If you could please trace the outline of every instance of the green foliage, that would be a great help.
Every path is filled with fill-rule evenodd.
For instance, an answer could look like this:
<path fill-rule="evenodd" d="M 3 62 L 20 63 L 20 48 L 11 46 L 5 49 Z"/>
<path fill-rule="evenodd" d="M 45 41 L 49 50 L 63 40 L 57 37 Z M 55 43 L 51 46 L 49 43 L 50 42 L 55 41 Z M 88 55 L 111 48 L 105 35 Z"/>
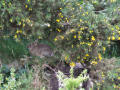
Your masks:
<path fill-rule="evenodd" d="M 32 85 L 31 87 L 32 83 L 31 83 L 33 79 L 33 78 L 32 74 L 33 76 L 32 70 L 28 70 L 28 72 L 27 73 L 23 73 L 18 77 L 16 78 L 17 73 L 16 75 L 15 70 L 16 69 L 12 68 L 10 70 L 10 76 L 6 77 L 5 74 L 1 73 L 0 76 L 0 89 L 3 90 L 24 90 L 33 89 Z M 6 83 L 5 81 L 6 79 Z"/>
<path fill-rule="evenodd" d="M 11 68 L 11 72 L 9 77 L 7 78 L 5 78 L 7 82 L 6 84 L 2 84 L 5 83 L 3 81 L 4 77 L 1 73 L 0 76 L 0 83 L 1 81 L 0 86 L 1 86 L 0 89 L 3 90 L 18 90 L 15 88 L 21 85 L 21 82 L 17 81 L 16 82 L 15 75 L 15 69 Z"/>
<path fill-rule="evenodd" d="M 99 78 L 99 80 L 98 80 L 94 89 L 98 89 L 97 88 L 104 90 L 109 90 L 107 89 L 112 90 L 118 90 L 116 89 L 120 88 L 120 58 L 110 58 L 108 59 L 104 59 L 104 60 L 102 63 L 104 64 L 100 64 L 96 66 L 96 70 L 98 67 L 99 69 L 99 73 L 98 71 L 98 70 L 95 72 L 98 72 L 98 73 L 95 74 L 98 74 Z"/>
<path fill-rule="evenodd" d="M 33 71 L 31 70 L 29 70 L 25 73 L 21 73 L 23 74 L 19 77 L 18 81 L 22 83 L 21 84 L 18 88 L 17 86 L 17 90 L 31 90 L 29 89 L 34 90 L 34 87 L 32 86 L 33 76 Z"/>
<path fill-rule="evenodd" d="M 87 71 L 88 70 L 84 70 L 77 78 L 74 78 L 73 73 L 73 67 L 71 67 L 70 72 L 70 77 L 69 78 L 62 73 L 63 72 L 58 71 L 57 75 L 59 84 L 63 84 L 58 86 L 60 86 L 59 89 L 60 90 L 74 90 L 78 88 L 81 90 L 82 90 L 82 85 L 84 80 L 85 82 L 89 77 L 86 75 Z M 83 88 L 83 90 L 84 90 L 84 89 Z"/>
<path fill-rule="evenodd" d="M 0 43 L 1 41 L 0 46 L 0 58 L 4 59 L 3 63 L 4 62 L 9 62 L 10 59 L 17 59 L 21 57 L 23 57 L 23 56 L 28 54 L 28 51 L 25 45 L 25 43 L 23 44 L 15 41 L 11 38 L 5 38 L 7 39 L 0 38 Z M 6 59 L 10 58 L 9 59 L 9 60 Z"/>
<path fill-rule="evenodd" d="M 120 49 L 119 45 L 119 41 L 115 41 L 117 42 L 113 41 L 113 43 L 111 43 L 108 47 L 107 45 L 106 50 L 104 54 L 103 53 L 104 58 L 106 58 L 119 57 L 120 55 L 120 51 L 119 47 Z"/>
<path fill-rule="evenodd" d="M 0 21 L 0 25 L 1 29 L 0 27 L 1 32 L 0 34 L 3 36 L 10 36 L 14 35 L 15 31 L 19 29 L 19 30 L 24 28 L 21 27 L 25 24 L 25 17 L 27 17 L 28 13 L 25 8 L 25 5 L 21 3 L 25 3 L 18 0 L 17 1 L 7 0 L 1 0 L 0 3 L 0 14 L 1 12 Z M 24 8 L 21 8 L 22 7 Z"/>
<path fill-rule="evenodd" d="M 107 77 L 106 78 L 107 80 L 105 81 L 109 81 L 105 83 L 107 84 L 111 84 L 112 87 L 116 89 L 116 88 L 120 88 L 120 66 L 119 68 L 120 64 L 120 58 L 116 58 L 116 59 L 113 63 L 114 67 L 112 67 L 112 69 L 107 72 Z M 104 85 L 104 87 L 105 87 L 105 86 Z"/>

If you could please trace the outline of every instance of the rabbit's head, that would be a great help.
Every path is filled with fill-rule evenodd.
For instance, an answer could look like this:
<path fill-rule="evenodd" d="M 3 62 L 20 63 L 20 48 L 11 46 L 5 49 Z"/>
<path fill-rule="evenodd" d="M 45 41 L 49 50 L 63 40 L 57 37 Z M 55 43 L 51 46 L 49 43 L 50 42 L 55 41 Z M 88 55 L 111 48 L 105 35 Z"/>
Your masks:
<path fill-rule="evenodd" d="M 27 47 L 29 49 L 30 49 L 37 46 L 38 45 L 38 41 L 34 41 L 34 42 L 29 44 Z"/>

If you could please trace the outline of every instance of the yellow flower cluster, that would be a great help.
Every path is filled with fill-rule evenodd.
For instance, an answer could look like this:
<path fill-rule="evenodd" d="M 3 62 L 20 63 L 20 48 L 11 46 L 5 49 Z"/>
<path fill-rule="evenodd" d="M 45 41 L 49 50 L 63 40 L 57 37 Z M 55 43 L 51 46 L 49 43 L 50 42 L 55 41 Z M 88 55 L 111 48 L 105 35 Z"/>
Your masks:
<path fill-rule="evenodd" d="M 113 36 L 111 37 L 106 38 L 110 41 L 111 40 L 120 40 L 120 36 L 116 37 Z"/>
<path fill-rule="evenodd" d="M 70 65 L 72 67 L 76 66 L 75 65 L 75 62 L 71 62 Z"/>
<path fill-rule="evenodd" d="M 104 73 L 102 71 L 101 76 L 104 77 L 105 77 Z"/>
<path fill-rule="evenodd" d="M 100 53 L 98 53 L 98 58 L 101 62 L 102 58 L 102 57 Z"/>
<path fill-rule="evenodd" d="M 91 63 L 92 65 L 96 65 L 97 63 L 97 61 L 92 61 Z"/>
<path fill-rule="evenodd" d="M 59 32 L 63 31 L 62 30 L 57 28 L 56 30 Z"/>
<path fill-rule="evenodd" d="M 95 37 L 93 35 L 91 38 L 92 41 L 95 41 Z"/>
<path fill-rule="evenodd" d="M 16 40 L 18 36 L 16 35 L 14 35 L 14 37 Z"/>
<path fill-rule="evenodd" d="M 111 3 L 116 2 L 116 0 L 110 0 Z"/>
<path fill-rule="evenodd" d="M 16 32 L 17 34 L 22 33 L 22 30 L 17 30 Z"/>
<path fill-rule="evenodd" d="M 103 52 L 105 52 L 106 48 L 104 46 L 103 48 Z"/>
<path fill-rule="evenodd" d="M 115 84 L 114 87 L 115 88 L 119 90 L 120 88 L 120 86 L 119 86 Z"/>
<path fill-rule="evenodd" d="M 90 55 L 88 54 L 84 55 L 88 57 Z"/>
<path fill-rule="evenodd" d="M 55 21 L 59 23 L 60 21 L 60 19 L 58 19 Z"/>

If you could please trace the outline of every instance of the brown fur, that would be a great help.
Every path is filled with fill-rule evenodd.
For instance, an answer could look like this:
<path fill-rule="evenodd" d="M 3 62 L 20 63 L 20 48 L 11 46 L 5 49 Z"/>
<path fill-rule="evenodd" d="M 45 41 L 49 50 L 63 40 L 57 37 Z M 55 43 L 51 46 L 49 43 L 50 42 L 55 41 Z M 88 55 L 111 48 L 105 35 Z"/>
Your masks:
<path fill-rule="evenodd" d="M 44 56 L 50 57 L 48 56 L 53 56 L 53 52 L 50 46 L 49 46 L 45 44 L 39 44 L 36 42 L 31 43 L 29 46 L 28 44 L 28 48 L 31 54 L 35 56 L 39 56 L 41 58 L 46 57 Z"/>

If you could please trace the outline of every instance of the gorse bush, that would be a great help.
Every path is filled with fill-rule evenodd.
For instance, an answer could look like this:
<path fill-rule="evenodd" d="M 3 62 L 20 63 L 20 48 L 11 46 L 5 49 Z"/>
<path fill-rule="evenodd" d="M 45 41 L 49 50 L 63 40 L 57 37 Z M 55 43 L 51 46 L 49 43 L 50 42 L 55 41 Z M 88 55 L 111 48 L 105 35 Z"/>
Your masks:
<path fill-rule="evenodd" d="M 19 0 L 15 1 L 9 0 L 1 0 L 0 3 L 0 11 L 1 15 L 0 20 L 0 28 L 1 32 L 0 33 L 3 37 L 7 37 L 12 36 L 18 41 L 22 38 L 32 39 L 33 38 L 46 38 L 46 37 L 48 38 L 50 31 L 51 31 L 49 27 L 55 23 L 55 21 L 53 21 L 55 17 L 55 13 L 56 13 L 58 8 L 60 5 L 61 4 L 57 1 L 51 0 L 44 0 L 46 1 L 40 0 L 29 0 L 23 1 Z"/>
<path fill-rule="evenodd" d="M 118 40 L 120 39 L 119 34 L 119 23 L 118 23 L 115 25 L 114 26 L 111 22 L 115 21 L 112 19 L 114 18 L 118 15 L 117 12 L 118 12 L 116 6 L 115 8 L 116 3 L 119 4 L 118 1 L 112 2 L 108 0 L 109 1 L 102 1 L 102 2 L 99 0 L 95 2 L 81 1 L 77 0 L 62 0 L 63 4 L 64 2 L 64 7 L 61 6 L 60 10 L 57 16 L 56 22 L 57 22 L 59 27 L 56 28 L 57 33 L 58 31 L 58 36 L 57 34 L 54 40 L 56 45 L 56 46 L 61 47 L 63 50 L 63 55 L 62 55 L 65 60 L 69 62 L 69 60 L 76 61 L 89 64 L 97 64 L 98 59 L 100 62 L 102 58 L 101 54 L 102 52 L 104 53 L 106 49 L 106 47 L 110 42 L 110 40 Z M 110 5 L 114 6 L 114 11 L 113 9 L 111 14 L 110 12 L 111 8 Z M 112 13 L 117 13 L 113 15 Z M 98 6 L 100 7 L 96 7 L 96 5 Z"/>
<path fill-rule="evenodd" d="M 38 39 L 43 39 L 50 38 L 50 33 L 53 28 L 49 28 L 51 27 L 50 23 L 54 26 L 53 24 L 56 22 L 54 18 L 57 16 L 53 14 L 56 12 L 57 12 L 57 7 L 59 7 L 60 3 L 55 1 L 53 0 L 45 0 L 47 1 L 39 0 L 29 0 L 23 1 L 19 0 L 15 1 L 9 0 L 1 0 L 0 3 L 0 14 L 1 12 L 0 21 L 0 34 L 1 42 L 3 41 L 7 42 L 8 41 L 7 45 L 2 44 L 0 52 L 1 52 L 5 53 L 0 55 L 4 57 L 6 53 L 7 55 L 5 56 L 16 57 L 21 57 L 22 55 L 27 53 L 26 48 L 23 47 L 25 46 L 19 46 L 19 44 L 23 44 L 27 45 L 26 42 L 30 40 L 30 41 L 40 38 Z M 14 42 L 14 40 L 12 43 L 12 40 L 10 42 L 9 37 L 11 40 L 11 38 L 19 43 Z M 24 53 L 21 52 L 23 51 Z M 56 4 L 54 3 L 56 2 Z M 53 21 L 54 19 L 54 23 Z M 53 34 L 52 36 L 54 36 Z M 8 53 L 7 51 L 8 49 Z"/>
<path fill-rule="evenodd" d="M 1 18 L 1 36 L 6 37 L 12 36 L 15 40 L 20 41 L 20 40 L 25 38 L 30 40 L 41 39 L 46 39 L 53 42 L 62 54 L 61 56 L 62 60 L 66 60 L 68 62 L 80 62 L 88 64 L 97 64 L 97 61 L 102 59 L 101 52 L 104 52 L 106 48 L 105 46 L 109 44 L 111 39 L 112 40 L 118 40 L 120 39 L 119 34 L 119 23 L 115 24 L 114 25 L 117 16 L 118 18 L 119 12 L 118 14 L 119 11 L 115 5 L 119 6 L 119 2 L 118 0 L 114 1 L 104 1 L 104 0 L 101 2 L 100 0 L 96 1 L 70 0 L 59 0 L 61 1 L 53 0 L 44 0 L 46 1 L 40 0 L 12 1 L 9 0 L 5 2 L 4 0 L 0 2 L 1 6 L 1 10 L 0 12 L 2 13 Z M 109 5 L 112 5 L 112 11 L 109 10 L 111 10 L 111 6 Z M 69 43 L 64 43 L 67 42 Z"/>
<path fill-rule="evenodd" d="M 0 22 L 1 32 L 0 34 L 5 37 L 8 37 L 15 34 L 15 33 L 20 34 L 22 33 L 23 29 L 23 28 L 25 25 L 25 17 L 27 17 L 28 13 L 27 15 L 27 11 L 25 12 L 26 9 L 23 9 L 21 8 L 26 6 L 24 5 L 23 5 L 21 1 L 17 0 L 19 1 L 5 0 L 1 0 L 0 3 L 0 11 L 1 15 L 0 20 L 1 24 Z M 17 35 L 13 36 L 16 37 L 17 37 Z M 24 11 L 24 15 L 23 13 Z"/>
<path fill-rule="evenodd" d="M 102 59 L 102 55 L 107 52 L 108 52 L 110 55 L 107 56 L 114 55 L 116 55 L 116 47 L 113 48 L 113 52 L 110 54 L 109 50 L 107 51 L 105 50 L 109 48 L 107 46 L 112 42 L 110 41 L 114 41 L 118 42 L 120 39 L 120 11 L 119 7 L 120 3 L 120 0 L 23 0 L 25 1 L 17 0 L 0 0 L 0 54 L 0 58 L 5 58 L 3 57 L 10 58 L 8 57 L 13 58 L 15 59 L 20 58 L 24 55 L 28 55 L 28 50 L 27 52 L 26 46 L 29 41 L 33 41 L 37 39 L 38 39 L 42 42 L 47 42 L 45 43 L 51 42 L 56 48 L 54 49 L 60 53 L 59 58 L 64 61 L 68 63 L 72 66 L 74 66 L 76 62 L 78 62 L 85 63 L 87 66 L 91 64 L 94 65 L 98 64 Z"/>

